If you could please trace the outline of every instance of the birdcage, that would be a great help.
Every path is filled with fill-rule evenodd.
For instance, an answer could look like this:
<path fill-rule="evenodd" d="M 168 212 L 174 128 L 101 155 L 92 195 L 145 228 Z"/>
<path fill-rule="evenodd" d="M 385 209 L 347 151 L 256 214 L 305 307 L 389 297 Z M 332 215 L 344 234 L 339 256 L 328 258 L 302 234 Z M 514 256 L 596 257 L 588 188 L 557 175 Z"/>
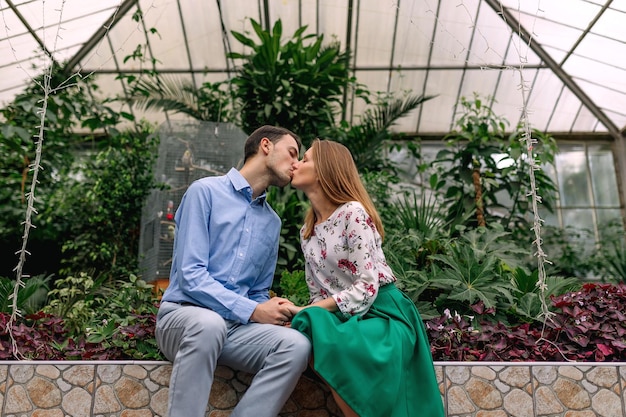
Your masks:
<path fill-rule="evenodd" d="M 158 183 L 163 185 L 162 189 L 154 190 L 147 199 L 142 211 L 139 262 L 142 278 L 158 287 L 163 287 L 169 278 L 175 229 L 174 214 L 187 188 L 193 181 L 207 176 L 224 175 L 233 167 L 240 168 L 243 162 L 244 145 L 247 135 L 239 128 L 232 124 L 200 121 L 169 121 L 162 124 L 158 130 L 160 142 L 157 161 L 154 171 Z"/>

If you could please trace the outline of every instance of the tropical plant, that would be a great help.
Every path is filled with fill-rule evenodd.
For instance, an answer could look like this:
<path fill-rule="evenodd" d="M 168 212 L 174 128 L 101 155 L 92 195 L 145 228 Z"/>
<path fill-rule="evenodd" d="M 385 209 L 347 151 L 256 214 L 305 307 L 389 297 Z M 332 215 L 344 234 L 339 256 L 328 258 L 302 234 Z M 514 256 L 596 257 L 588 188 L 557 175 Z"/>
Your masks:
<path fill-rule="evenodd" d="M 626 233 L 624 230 L 623 219 L 606 222 L 600 225 L 599 230 L 600 242 L 596 250 L 588 259 L 592 270 L 595 276 L 607 282 L 619 282 L 626 283 Z"/>
<path fill-rule="evenodd" d="M 553 164 L 556 147 L 554 139 L 533 130 L 533 139 L 537 141 L 533 146 L 532 157 L 534 161 L 530 161 L 520 139 L 524 135 L 520 128 L 509 135 L 505 132 L 509 122 L 494 114 L 493 110 L 476 95 L 472 101 L 463 97 L 460 101 L 461 113 L 455 124 L 459 128 L 444 137 L 447 147 L 439 152 L 435 164 L 439 167 L 436 178 L 433 182 L 445 193 L 448 219 L 453 222 L 457 219 L 462 219 L 463 224 L 471 227 L 482 226 L 494 222 L 500 223 L 522 240 L 529 241 L 528 214 L 531 210 L 529 197 L 531 164 Z M 543 207 L 547 210 L 551 210 L 551 202 L 556 195 L 556 189 L 550 177 L 541 170 L 534 170 L 536 188 L 541 190 Z"/>
<path fill-rule="evenodd" d="M 102 293 L 102 288 L 106 277 L 102 274 L 98 279 L 94 279 L 88 274 L 83 272 L 75 276 L 69 276 L 64 278 L 60 278 L 55 281 L 55 288 L 48 292 L 49 303 L 42 310 L 44 313 L 61 318 L 65 324 L 65 329 L 72 335 L 77 335 L 90 325 L 97 312 L 106 302 L 105 298 Z"/>
<path fill-rule="evenodd" d="M 481 301 L 488 308 L 496 308 L 497 318 L 506 322 L 505 313 L 513 302 L 515 289 L 511 281 L 511 271 L 524 265 L 528 254 L 515 243 L 511 237 L 500 225 L 496 224 L 492 226 L 462 231 L 460 237 L 449 242 L 443 253 L 430 255 L 431 264 L 429 286 L 437 291 L 434 303 L 440 311 L 444 308 L 458 311 L 462 314 L 468 314 L 471 305 Z"/>
<path fill-rule="evenodd" d="M 96 313 L 91 322 L 84 330 L 85 341 L 92 344 L 99 344 L 106 349 L 116 349 L 131 357 L 139 359 L 163 359 L 155 340 L 154 329 L 156 324 L 157 300 L 153 285 L 147 283 L 132 273 L 127 279 L 117 281 L 113 286 L 103 286 L 101 293 L 107 301 Z"/>
<path fill-rule="evenodd" d="M 557 226 L 544 226 L 542 229 L 542 247 L 544 252 L 548 254 L 550 263 L 546 265 L 546 273 L 549 275 L 571 277 L 576 277 L 580 279 L 587 279 L 591 273 L 596 272 L 601 275 L 603 274 L 602 258 L 601 251 L 594 254 L 585 243 L 592 239 L 592 231 L 578 227 L 568 226 L 562 228 Z M 610 241 L 606 241 L 607 247 L 610 246 Z"/>
<path fill-rule="evenodd" d="M 626 245 L 622 242 L 612 242 L 604 245 L 602 251 L 600 252 L 602 277 L 603 279 L 615 282 L 626 282 Z"/>
<path fill-rule="evenodd" d="M 186 115 L 197 120 L 221 122 L 236 122 L 236 116 L 233 111 L 232 100 L 232 92 L 228 82 L 206 82 L 197 88 L 191 81 L 169 75 L 157 73 L 147 74 L 143 78 L 133 79 L 130 83 L 131 92 L 129 96 L 130 103 L 140 109 L 149 110 L 163 110 Z"/>
<path fill-rule="evenodd" d="M 626 345 L 623 340 L 623 336 L 626 332 L 625 319 L 621 306 L 625 300 L 626 289 L 623 284 L 618 285 L 596 284 L 588 283 L 578 290 L 551 297 L 551 309 L 554 313 L 545 325 L 541 322 L 524 323 L 511 326 L 488 319 L 493 312 L 479 303 L 472 306 L 473 315 L 464 315 L 447 311 L 440 316 L 426 322 L 434 360 L 479 361 L 558 361 L 601 362 L 624 361 L 626 357 Z"/>
<path fill-rule="evenodd" d="M 344 92 L 352 88 L 357 96 L 362 96 L 363 91 L 359 89 L 354 78 L 350 77 L 348 64 L 349 54 L 341 51 L 339 43 L 335 42 L 325 45 L 323 35 L 305 34 L 307 26 L 300 27 L 287 42 L 283 42 L 282 21 L 277 20 L 271 30 L 265 30 L 253 19 L 249 19 L 258 42 L 246 34 L 234 31 L 232 33 L 236 40 L 251 50 L 249 53 L 229 53 L 228 57 L 240 62 L 236 75 L 231 81 L 237 101 L 235 107 L 241 115 L 241 126 L 244 131 L 251 132 L 261 124 L 279 125 L 289 128 L 302 137 L 306 147 L 322 130 L 335 124 L 336 119 L 340 114 Z"/>
<path fill-rule="evenodd" d="M 450 229 L 446 222 L 435 197 L 431 195 L 427 198 L 424 193 L 418 196 L 416 192 L 404 194 L 389 207 L 387 235 L 384 248 L 387 261 L 398 279 L 399 285 L 413 300 L 418 306 L 423 317 L 428 318 L 436 316 L 440 313 L 435 307 L 434 302 L 438 292 L 432 288 L 429 272 L 432 267 L 432 255 L 445 253 L 450 243 Z"/>
<path fill-rule="evenodd" d="M 17 293 L 17 300 L 12 299 L 16 282 L 12 279 L 4 277 L 0 277 L 0 313 L 5 313 L 9 314 L 13 312 L 13 305 L 15 300 L 15 306 L 21 314 L 28 314 L 36 312 L 45 304 L 49 288 L 48 285 L 53 275 L 38 275 L 22 280 L 23 286 Z"/>
<path fill-rule="evenodd" d="M 37 214 L 32 220 L 36 228 L 30 231 L 27 250 L 30 254 L 27 270 L 30 275 L 49 274 L 57 271 L 62 237 L 66 235 L 74 219 L 66 217 L 54 197 L 63 194 L 73 172 L 76 151 L 96 140 L 95 130 L 107 132 L 125 115 L 96 102 L 89 92 L 97 91 L 98 87 L 91 79 L 69 80 L 65 74 L 55 69 L 50 75 L 43 75 L 35 80 L 11 102 L 0 109 L 2 124 L 0 128 L 0 235 L 0 251 L 5 254 L 14 254 L 21 246 L 26 205 L 27 189 L 33 177 L 32 164 L 36 159 L 36 145 L 43 140 L 44 150 L 41 157 L 42 169 L 38 173 L 35 207 Z M 47 98 L 44 120 L 43 137 L 39 138 L 41 122 L 42 97 L 41 86 L 49 82 L 51 91 Z M 13 263 L 10 256 L 3 256 L 0 265 L 0 275 L 9 277 L 18 261 L 16 256 Z M 77 133 L 77 126 L 83 128 L 81 133 Z"/>
<path fill-rule="evenodd" d="M 411 230 L 415 230 L 427 236 L 445 235 L 450 228 L 450 224 L 446 220 L 442 212 L 440 203 L 435 194 L 430 194 L 422 193 L 418 195 L 418 191 L 406 192 L 395 202 L 393 209 L 394 227 L 399 229 L 402 233 Z"/>
<path fill-rule="evenodd" d="M 58 203 L 64 210 L 63 215 L 72 217 L 73 222 L 63 240 L 62 275 L 70 275 L 88 271 L 97 271 L 113 280 L 137 272 L 141 214 L 145 199 L 151 190 L 158 186 L 154 178 L 152 170 L 159 138 L 152 134 L 152 127 L 147 124 L 141 124 L 143 130 L 132 133 L 124 132 L 110 136 L 108 145 L 81 167 L 82 179 L 64 192 Z"/>
<path fill-rule="evenodd" d="M 398 139 L 398 135 L 393 135 L 390 130 L 397 122 L 401 118 L 407 115 L 433 96 L 417 96 L 407 94 L 406 97 L 399 98 L 383 95 L 366 109 L 359 122 L 351 125 L 343 121 L 339 126 L 329 126 L 326 130 L 322 130 L 321 135 L 342 143 L 350 149 L 358 169 L 362 172 L 369 171 L 378 171 L 385 170 L 395 174 L 395 167 L 387 157 L 387 150 L 392 147 L 391 138 Z"/>
<path fill-rule="evenodd" d="M 544 321 L 550 312 L 550 298 L 556 296 L 579 289 L 583 284 L 580 279 L 573 277 L 568 277 L 548 275 L 543 279 L 543 283 L 539 283 L 539 274 L 536 269 L 530 273 L 524 268 L 519 267 L 512 271 L 514 288 L 513 297 L 514 300 L 510 307 L 509 313 L 511 317 L 508 322 L 513 323 Z"/>
<path fill-rule="evenodd" d="M 83 341 L 88 344 L 98 344 L 102 350 L 108 348 L 127 353 L 131 351 L 136 358 L 158 358 L 158 350 L 154 336 L 154 325 L 156 321 L 157 301 L 153 286 L 131 274 L 123 280 L 108 282 L 103 278 L 104 274 L 96 279 L 85 273 L 79 275 L 56 280 L 54 289 L 49 292 L 49 303 L 41 310 L 44 315 L 61 319 L 65 337 L 57 343 L 75 343 L 68 340 Z M 97 357 L 103 357 L 104 353 L 100 352 Z M 90 354 L 97 353 L 95 347 Z"/>
<path fill-rule="evenodd" d="M 111 336 L 103 339 L 99 342 L 88 342 L 84 335 L 71 336 L 66 328 L 66 323 L 60 318 L 40 311 L 33 314 L 27 314 L 18 322 L 9 322 L 10 314 L 0 313 L 0 360 L 118 360 L 161 360 L 165 359 L 156 346 L 154 335 L 156 315 L 152 314 L 138 317 L 133 325 L 119 326 Z"/>

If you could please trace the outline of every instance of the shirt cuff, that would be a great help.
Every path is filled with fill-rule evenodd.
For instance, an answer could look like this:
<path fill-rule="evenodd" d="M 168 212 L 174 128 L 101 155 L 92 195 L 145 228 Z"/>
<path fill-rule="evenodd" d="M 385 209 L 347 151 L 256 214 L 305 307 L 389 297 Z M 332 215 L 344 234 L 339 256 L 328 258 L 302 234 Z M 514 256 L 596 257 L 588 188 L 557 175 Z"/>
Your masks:
<path fill-rule="evenodd" d="M 247 324 L 250 320 L 250 318 L 256 307 L 258 303 L 245 297 L 240 297 L 233 309 L 232 313 L 235 319 L 244 324 Z"/>

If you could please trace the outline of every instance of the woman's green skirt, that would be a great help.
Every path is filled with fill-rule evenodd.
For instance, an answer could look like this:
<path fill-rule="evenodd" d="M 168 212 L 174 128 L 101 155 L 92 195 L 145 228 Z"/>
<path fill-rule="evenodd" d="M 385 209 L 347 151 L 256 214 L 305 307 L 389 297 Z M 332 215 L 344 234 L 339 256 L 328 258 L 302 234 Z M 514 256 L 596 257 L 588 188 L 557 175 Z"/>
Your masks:
<path fill-rule="evenodd" d="M 320 307 L 305 308 L 294 317 L 290 326 L 308 336 L 312 344 L 314 369 L 327 384 L 361 417 L 444 417 L 443 405 L 437 382 L 425 327 L 413 302 L 392 283 L 380 288 L 377 298 L 367 314 L 362 317 L 353 317 L 347 320 L 339 313 L 331 313 Z"/>

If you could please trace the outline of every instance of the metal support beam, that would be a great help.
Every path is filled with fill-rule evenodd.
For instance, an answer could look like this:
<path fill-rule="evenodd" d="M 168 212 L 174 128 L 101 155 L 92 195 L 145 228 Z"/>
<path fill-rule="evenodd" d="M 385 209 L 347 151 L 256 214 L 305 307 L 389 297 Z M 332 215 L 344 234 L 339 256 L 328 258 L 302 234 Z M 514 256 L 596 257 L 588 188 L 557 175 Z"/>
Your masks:
<path fill-rule="evenodd" d="M 51 59 L 54 64 L 58 64 L 57 63 L 51 51 L 49 51 L 45 44 L 37 35 L 34 30 L 30 25 L 11 0 L 6 0 L 7 3 L 10 9 L 14 12 L 16 16 L 26 28 L 28 32 L 41 48 L 46 55 Z"/>
<path fill-rule="evenodd" d="M 540 57 L 553 72 L 570 90 L 609 131 L 616 141 L 622 138 L 618 128 L 575 82 L 569 74 L 565 72 L 559 64 L 534 40 L 530 34 L 519 22 L 508 9 L 502 6 L 499 0 L 484 0 L 497 14 L 501 16 L 507 25 Z"/>

